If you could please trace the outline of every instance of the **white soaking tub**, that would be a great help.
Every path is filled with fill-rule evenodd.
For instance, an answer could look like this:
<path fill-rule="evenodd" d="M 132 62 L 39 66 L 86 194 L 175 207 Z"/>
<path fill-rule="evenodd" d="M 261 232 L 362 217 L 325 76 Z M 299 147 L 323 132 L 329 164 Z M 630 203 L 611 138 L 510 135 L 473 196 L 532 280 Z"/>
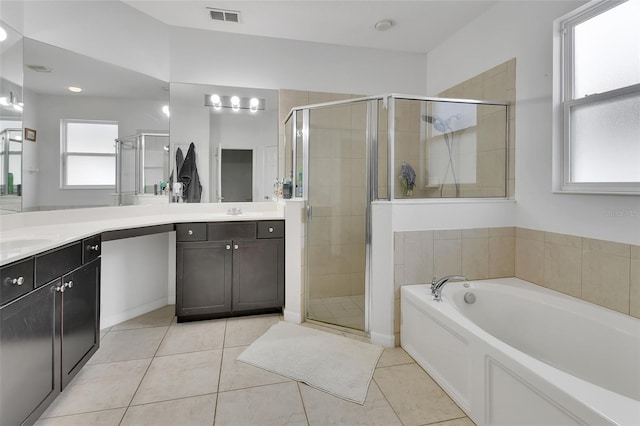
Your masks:
<path fill-rule="evenodd" d="M 640 320 L 541 287 L 516 278 L 447 283 L 442 292 L 442 302 L 432 301 L 429 284 L 404 286 L 401 290 L 402 317 L 401 345 L 448 393 L 478 425 L 640 425 Z M 476 303 L 467 304 L 463 297 L 468 291 L 475 295 Z"/>

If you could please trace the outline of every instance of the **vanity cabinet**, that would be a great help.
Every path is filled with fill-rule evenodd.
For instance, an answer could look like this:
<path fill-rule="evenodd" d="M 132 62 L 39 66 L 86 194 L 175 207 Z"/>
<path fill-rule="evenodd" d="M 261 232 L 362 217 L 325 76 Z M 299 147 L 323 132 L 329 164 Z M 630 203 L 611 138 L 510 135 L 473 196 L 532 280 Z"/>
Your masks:
<path fill-rule="evenodd" d="M 33 424 L 99 347 L 100 235 L 58 248 L 1 268 L 3 283 L 9 278 L 12 283 L 22 277 L 22 285 L 27 291 L 17 298 L 7 299 L 4 290 L 0 296 L 0 406 L 0 425 Z M 21 271 L 22 275 L 17 276 L 16 271 Z"/>
<path fill-rule="evenodd" d="M 180 321 L 272 312 L 279 312 L 284 304 L 284 221 L 237 222 L 208 223 L 205 228 L 201 223 L 176 225 L 177 256 L 176 281 L 177 286 L 176 299 L 176 313 Z"/>

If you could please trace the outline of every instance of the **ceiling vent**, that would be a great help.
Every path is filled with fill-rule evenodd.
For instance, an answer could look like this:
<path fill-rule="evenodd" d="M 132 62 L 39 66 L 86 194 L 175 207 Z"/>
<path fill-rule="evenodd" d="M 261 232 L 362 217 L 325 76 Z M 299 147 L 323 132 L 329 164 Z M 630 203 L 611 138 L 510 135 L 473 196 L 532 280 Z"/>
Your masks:
<path fill-rule="evenodd" d="M 215 21 L 229 22 L 238 23 L 240 22 L 240 12 L 231 10 L 216 9 L 208 8 L 210 15 L 211 19 Z"/>
<path fill-rule="evenodd" d="M 50 73 L 54 70 L 53 69 L 42 65 L 27 65 L 28 68 L 36 72 L 45 73 Z"/>

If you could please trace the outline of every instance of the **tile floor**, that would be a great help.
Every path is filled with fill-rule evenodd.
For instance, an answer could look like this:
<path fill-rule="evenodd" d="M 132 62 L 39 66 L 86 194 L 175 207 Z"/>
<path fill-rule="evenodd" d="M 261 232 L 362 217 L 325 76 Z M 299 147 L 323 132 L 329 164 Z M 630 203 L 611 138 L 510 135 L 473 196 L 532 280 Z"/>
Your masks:
<path fill-rule="evenodd" d="M 155 425 L 187 426 L 212 425 L 412 425 L 471 426 L 474 425 L 441 389 L 401 348 L 385 349 L 379 361 L 364 405 L 354 404 L 281 376 L 235 361 L 241 352 L 272 325 L 281 320 L 281 315 L 267 315 L 176 324 L 172 305 L 102 331 L 101 348 L 36 423 L 40 426 L 51 425 Z M 364 337 L 308 323 L 312 327 L 358 339 Z"/>
<path fill-rule="evenodd" d="M 309 317 L 315 320 L 360 330 L 364 330 L 365 313 L 365 306 L 364 295 L 357 295 L 355 296 L 348 296 L 311 299 L 309 302 Z"/>

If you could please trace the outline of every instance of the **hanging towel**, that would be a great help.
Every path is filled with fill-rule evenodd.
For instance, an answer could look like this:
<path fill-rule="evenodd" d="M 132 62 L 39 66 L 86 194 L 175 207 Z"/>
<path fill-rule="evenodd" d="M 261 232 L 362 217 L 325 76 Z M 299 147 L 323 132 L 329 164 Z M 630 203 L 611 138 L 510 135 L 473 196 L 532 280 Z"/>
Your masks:
<path fill-rule="evenodd" d="M 176 167 L 171 173 L 169 179 L 169 189 L 172 194 L 173 194 L 174 171 L 179 173 L 180 169 L 181 170 L 184 160 L 184 156 L 182 150 L 179 148 L 177 148 L 176 155 Z"/>
<path fill-rule="evenodd" d="M 200 183 L 196 165 L 195 147 L 194 143 L 191 143 L 179 173 L 177 181 L 183 183 L 183 196 L 187 203 L 199 203 L 201 199 L 202 187 Z"/>
<path fill-rule="evenodd" d="M 412 166 L 405 162 L 403 162 L 401 172 L 399 177 L 401 178 L 405 178 L 406 179 L 408 188 L 411 189 L 415 186 L 415 182 L 416 174 Z"/>

